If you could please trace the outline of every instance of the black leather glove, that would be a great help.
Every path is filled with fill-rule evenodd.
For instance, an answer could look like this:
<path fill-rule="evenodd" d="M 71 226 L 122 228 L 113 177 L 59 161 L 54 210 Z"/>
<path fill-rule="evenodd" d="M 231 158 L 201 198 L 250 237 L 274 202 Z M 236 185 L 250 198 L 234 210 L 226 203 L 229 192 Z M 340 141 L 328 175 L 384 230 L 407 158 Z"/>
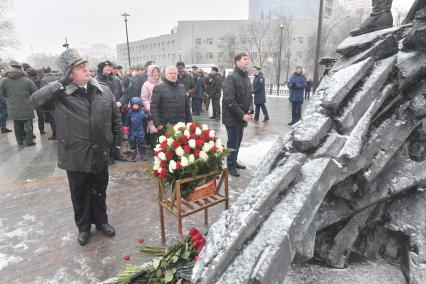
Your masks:
<path fill-rule="evenodd" d="M 63 77 L 59 79 L 59 83 L 64 87 L 65 87 L 71 83 L 73 81 L 68 77 L 70 76 L 67 76 Z"/>

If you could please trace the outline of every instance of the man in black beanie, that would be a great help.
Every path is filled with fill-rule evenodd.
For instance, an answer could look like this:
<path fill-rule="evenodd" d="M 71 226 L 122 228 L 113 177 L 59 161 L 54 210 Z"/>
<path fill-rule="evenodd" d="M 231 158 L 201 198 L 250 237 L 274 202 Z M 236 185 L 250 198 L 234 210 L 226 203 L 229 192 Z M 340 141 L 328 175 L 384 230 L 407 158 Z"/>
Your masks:
<path fill-rule="evenodd" d="M 106 199 L 106 191 L 109 179 L 108 167 L 109 153 L 110 148 L 114 146 L 120 146 L 121 118 L 113 95 L 109 87 L 92 78 L 85 60 L 73 49 L 68 49 L 59 56 L 57 64 L 63 76 L 60 80 L 52 83 L 36 91 L 30 98 L 30 102 L 36 107 L 43 107 L 47 105 L 54 105 L 54 115 L 57 127 L 58 155 L 58 167 L 66 170 L 68 178 L 74 211 L 75 222 L 79 230 L 78 241 L 81 245 L 85 245 L 89 242 L 90 236 L 91 224 L 95 224 L 97 229 L 107 236 L 111 237 L 115 235 L 115 230 L 108 222 Z"/>

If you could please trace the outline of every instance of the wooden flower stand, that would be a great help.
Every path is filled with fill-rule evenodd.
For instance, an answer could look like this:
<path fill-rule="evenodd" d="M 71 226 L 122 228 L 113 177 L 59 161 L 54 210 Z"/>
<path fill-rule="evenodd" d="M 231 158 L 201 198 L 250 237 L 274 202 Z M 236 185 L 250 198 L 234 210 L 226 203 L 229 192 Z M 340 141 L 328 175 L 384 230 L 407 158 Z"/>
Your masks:
<path fill-rule="evenodd" d="M 207 174 L 201 175 L 194 178 L 188 178 L 176 181 L 175 187 L 172 196 L 169 198 L 163 196 L 164 188 L 162 183 L 159 179 L 158 185 L 160 218 L 161 239 L 164 244 L 165 240 L 164 209 L 176 218 L 178 223 L 178 232 L 181 237 L 183 237 L 182 223 L 183 218 L 204 210 L 204 219 L 205 225 L 208 225 L 208 208 L 217 205 L 221 203 L 225 203 L 225 210 L 228 209 L 228 169 L 223 169 L 223 170 L 211 172 Z M 186 183 L 207 178 L 219 175 L 219 181 L 216 183 L 209 182 L 205 185 L 197 187 L 194 192 L 189 195 L 187 199 L 181 198 L 181 186 Z M 223 193 L 221 193 L 221 188 L 224 187 Z"/>

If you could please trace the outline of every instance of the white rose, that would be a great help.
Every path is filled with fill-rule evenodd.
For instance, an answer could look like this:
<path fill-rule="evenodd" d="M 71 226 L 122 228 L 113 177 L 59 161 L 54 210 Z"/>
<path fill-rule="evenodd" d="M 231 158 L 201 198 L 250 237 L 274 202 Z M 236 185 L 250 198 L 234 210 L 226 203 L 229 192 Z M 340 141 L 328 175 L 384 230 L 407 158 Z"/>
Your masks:
<path fill-rule="evenodd" d="M 175 151 L 177 156 L 181 157 L 182 156 L 184 155 L 184 151 L 182 147 L 180 145 Z"/>
<path fill-rule="evenodd" d="M 188 158 L 189 164 L 193 164 L 195 161 L 195 156 L 192 154 L 190 154 Z"/>
<path fill-rule="evenodd" d="M 201 161 L 206 161 L 208 160 L 208 156 L 206 152 L 202 151 L 200 151 L 199 157 Z"/>
<path fill-rule="evenodd" d="M 214 138 L 216 133 L 215 134 L 215 130 L 210 130 L 209 132 L 209 136 L 210 138 Z"/>
<path fill-rule="evenodd" d="M 172 159 L 169 163 L 169 172 L 173 173 L 174 171 L 175 169 L 176 171 L 176 162 L 173 160 Z"/>
<path fill-rule="evenodd" d="M 167 138 L 163 135 L 159 137 L 159 141 L 160 143 L 164 142 Z"/>
<path fill-rule="evenodd" d="M 178 132 L 180 128 L 185 128 L 185 123 L 181 122 L 178 122 L 175 126 L 174 124 L 174 128 L 173 126 L 175 132 Z"/>
<path fill-rule="evenodd" d="M 188 142 L 188 144 L 191 148 L 195 149 L 196 147 L 196 141 L 194 139 L 190 139 Z"/>
<path fill-rule="evenodd" d="M 190 126 L 193 124 L 191 123 L 187 123 L 186 126 L 187 129 L 190 129 Z"/>
<path fill-rule="evenodd" d="M 201 136 L 202 132 L 200 128 L 198 126 L 195 131 L 195 135 L 199 136 L 200 134 Z"/>
<path fill-rule="evenodd" d="M 166 160 L 166 156 L 164 152 L 160 152 L 158 155 L 158 158 L 160 158 L 160 160 L 165 161 Z"/>
<path fill-rule="evenodd" d="M 168 146 L 171 146 L 174 141 L 174 139 L 172 138 L 168 138 L 167 141 Z"/>
<path fill-rule="evenodd" d="M 208 130 L 209 129 L 208 126 L 209 125 L 203 124 L 202 127 L 203 132 L 204 130 Z"/>
<path fill-rule="evenodd" d="M 154 157 L 154 166 L 155 166 L 159 167 L 161 162 L 161 161 L 158 157 Z"/>
<path fill-rule="evenodd" d="M 184 156 L 182 156 L 181 159 L 181 163 L 182 167 L 185 167 L 189 165 L 189 161 L 188 158 L 187 158 Z"/>
<path fill-rule="evenodd" d="M 202 146 L 202 151 L 205 152 L 209 152 L 210 150 L 210 145 L 208 143 L 204 143 L 203 148 Z"/>

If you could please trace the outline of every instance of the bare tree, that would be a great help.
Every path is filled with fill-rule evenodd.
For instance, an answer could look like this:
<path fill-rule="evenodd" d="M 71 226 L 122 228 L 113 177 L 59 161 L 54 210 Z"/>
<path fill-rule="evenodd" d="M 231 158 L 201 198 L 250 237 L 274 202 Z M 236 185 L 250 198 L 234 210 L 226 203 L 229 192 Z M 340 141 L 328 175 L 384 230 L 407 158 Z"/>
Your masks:
<path fill-rule="evenodd" d="M 221 60 L 224 64 L 225 67 L 232 67 L 234 63 L 234 56 L 235 58 L 237 48 L 236 43 L 236 38 L 235 34 L 229 33 L 224 35 L 223 40 L 222 39 L 219 47 L 220 47 L 222 51 L 223 55 L 222 54 Z"/>
<path fill-rule="evenodd" d="M 8 48 L 12 48 L 16 47 L 17 43 L 16 39 L 13 36 L 14 26 L 10 19 L 8 19 L 8 11 L 10 11 L 11 7 L 11 6 L 8 0 L 0 0 L 0 55 Z"/>

